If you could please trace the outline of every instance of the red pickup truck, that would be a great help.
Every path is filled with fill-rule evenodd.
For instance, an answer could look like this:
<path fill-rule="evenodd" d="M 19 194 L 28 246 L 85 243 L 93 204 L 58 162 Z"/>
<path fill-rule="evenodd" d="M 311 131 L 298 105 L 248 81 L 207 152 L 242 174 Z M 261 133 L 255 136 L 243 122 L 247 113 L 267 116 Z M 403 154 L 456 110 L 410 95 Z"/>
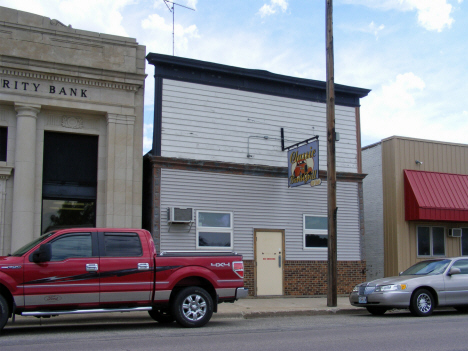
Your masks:
<path fill-rule="evenodd" d="M 220 302 L 232 302 L 248 295 L 248 290 L 243 287 L 243 277 L 244 269 L 242 256 L 231 252 L 164 252 L 157 255 L 151 234 L 144 229 L 76 228 L 56 231 L 45 234 L 8 256 L 0 258 L 0 331 L 11 316 L 14 320 L 14 315 L 45 317 L 61 315 L 103 312 L 147 311 L 152 318 L 161 323 L 177 322 L 184 327 L 201 327 L 207 323 Z"/>

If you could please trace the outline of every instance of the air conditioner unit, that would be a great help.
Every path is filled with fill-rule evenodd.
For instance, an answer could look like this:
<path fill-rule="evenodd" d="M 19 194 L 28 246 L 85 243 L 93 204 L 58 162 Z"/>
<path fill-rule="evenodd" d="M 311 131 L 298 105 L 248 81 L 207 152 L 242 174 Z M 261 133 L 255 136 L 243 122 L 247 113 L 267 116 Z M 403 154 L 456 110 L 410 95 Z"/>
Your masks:
<path fill-rule="evenodd" d="M 462 229 L 460 228 L 450 228 L 449 231 L 448 235 L 451 237 L 456 237 L 458 238 L 462 236 Z"/>
<path fill-rule="evenodd" d="M 194 209 L 190 208 L 168 207 L 167 212 L 168 223 L 189 223 L 193 222 L 193 210 Z"/>

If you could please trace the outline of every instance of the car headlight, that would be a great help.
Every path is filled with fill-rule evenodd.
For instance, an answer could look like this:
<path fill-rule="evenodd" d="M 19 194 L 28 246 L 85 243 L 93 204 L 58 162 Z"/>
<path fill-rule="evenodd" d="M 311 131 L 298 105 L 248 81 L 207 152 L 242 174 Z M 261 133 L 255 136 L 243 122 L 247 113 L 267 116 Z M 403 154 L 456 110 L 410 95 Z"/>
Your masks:
<path fill-rule="evenodd" d="M 353 288 L 352 292 L 358 292 L 359 290 L 359 286 L 358 285 Z"/>
<path fill-rule="evenodd" d="M 384 292 L 391 291 L 406 290 L 407 286 L 406 284 L 392 284 L 388 285 L 385 285 L 377 286 L 375 290 L 375 292 Z"/>

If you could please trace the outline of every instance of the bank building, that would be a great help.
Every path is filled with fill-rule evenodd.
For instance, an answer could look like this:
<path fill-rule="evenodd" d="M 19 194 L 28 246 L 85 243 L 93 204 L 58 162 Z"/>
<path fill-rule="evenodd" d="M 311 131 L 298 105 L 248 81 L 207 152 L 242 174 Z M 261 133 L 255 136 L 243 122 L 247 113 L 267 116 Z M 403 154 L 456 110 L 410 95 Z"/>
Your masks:
<path fill-rule="evenodd" d="M 57 20 L 0 6 L 0 254 L 5 255 L 14 251 L 42 233 L 65 226 L 118 227 L 141 227 L 143 118 L 144 80 L 145 76 L 145 47 L 138 44 L 135 39 L 80 30 Z"/>

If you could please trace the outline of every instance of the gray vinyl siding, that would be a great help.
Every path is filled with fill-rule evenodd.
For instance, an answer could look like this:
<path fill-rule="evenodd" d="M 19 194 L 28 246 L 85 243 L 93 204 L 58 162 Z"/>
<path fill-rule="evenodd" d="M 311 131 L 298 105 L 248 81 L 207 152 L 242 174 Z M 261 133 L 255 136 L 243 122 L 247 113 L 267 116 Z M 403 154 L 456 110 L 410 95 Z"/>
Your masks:
<path fill-rule="evenodd" d="M 367 276 L 367 280 L 371 280 L 384 277 L 384 237 L 383 214 L 383 187 L 382 164 L 382 144 L 380 143 L 364 149 L 362 153 L 363 172 L 368 174 L 363 181 L 364 211 L 365 232 L 364 241 Z"/>
<path fill-rule="evenodd" d="M 161 152 L 163 156 L 168 157 L 229 162 L 245 164 L 254 164 L 282 167 L 286 165 L 286 153 L 281 151 L 280 131 L 282 127 L 285 131 L 286 146 L 308 139 L 315 135 L 319 135 L 320 147 L 320 169 L 326 169 L 326 104 L 313 102 L 198 84 L 163 79 Z M 357 172 L 356 109 L 351 107 L 336 106 L 336 131 L 340 133 L 341 140 L 336 144 L 336 153 L 337 171 L 348 172 Z M 248 151 L 253 157 L 247 158 Z"/>
<path fill-rule="evenodd" d="M 178 207 L 191 207 L 196 210 L 233 212 L 234 229 L 234 251 L 244 255 L 244 259 L 253 260 L 253 237 L 254 229 L 285 229 L 286 260 L 327 260 L 327 249 L 312 250 L 303 248 L 303 214 L 326 216 L 327 211 L 326 198 L 327 185 L 325 181 L 318 187 L 303 186 L 295 188 L 287 188 L 287 179 L 280 178 L 162 169 L 161 194 L 161 250 L 196 250 L 196 223 L 191 226 L 176 224 L 169 227 L 167 223 L 167 208 L 171 206 Z M 356 183 L 340 181 L 337 185 L 338 221 L 338 260 L 361 260 L 358 196 L 358 187 Z"/>

